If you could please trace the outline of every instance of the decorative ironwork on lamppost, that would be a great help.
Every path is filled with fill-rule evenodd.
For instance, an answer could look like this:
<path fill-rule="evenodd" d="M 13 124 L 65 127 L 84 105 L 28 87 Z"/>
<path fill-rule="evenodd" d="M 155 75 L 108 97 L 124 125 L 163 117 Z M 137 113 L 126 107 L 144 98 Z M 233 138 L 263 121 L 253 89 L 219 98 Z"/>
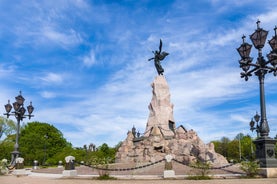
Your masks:
<path fill-rule="evenodd" d="M 268 32 L 260 27 L 260 22 L 258 19 L 257 24 L 257 28 L 254 33 L 249 36 L 254 46 L 258 51 L 258 55 L 256 63 L 252 62 L 253 58 L 250 55 L 252 45 L 251 45 L 244 41 L 246 37 L 243 34 L 242 38 L 243 42 L 237 50 L 241 56 L 241 60 L 239 62 L 241 69 L 242 67 L 243 72 L 241 72 L 241 78 L 244 78 L 246 82 L 253 73 L 257 76 L 259 80 L 260 96 L 260 112 L 261 116 L 254 120 L 260 121 L 258 125 L 254 128 L 255 121 L 251 122 L 250 126 L 258 132 L 259 136 L 254 142 L 256 146 L 256 157 L 259 161 L 261 167 L 277 167 L 277 161 L 275 158 L 274 146 L 276 141 L 268 136 L 270 131 L 266 116 L 265 94 L 264 87 L 264 79 L 266 74 L 271 73 L 275 76 L 277 75 L 277 67 L 276 69 L 277 61 L 277 40 L 276 25 L 274 29 L 276 34 L 268 42 L 272 50 L 267 56 L 268 60 L 265 60 L 262 54 L 262 48 L 264 47 L 268 33 Z"/>
<path fill-rule="evenodd" d="M 31 101 L 29 106 L 27 106 L 28 115 L 25 115 L 26 110 L 24 107 L 24 102 L 25 100 L 20 91 L 20 94 L 14 99 L 16 100 L 11 106 L 10 101 L 9 99 L 7 104 L 5 106 L 6 113 L 3 114 L 7 116 L 8 119 L 10 115 L 11 116 L 15 116 L 17 123 L 16 139 L 15 141 L 14 150 L 11 154 L 12 156 L 11 161 L 11 165 L 15 165 L 15 159 L 20 156 L 19 147 L 19 139 L 20 123 L 24 118 L 28 117 L 29 119 L 35 115 L 32 115 L 34 108 L 32 105 L 32 103 Z M 12 113 L 11 111 L 13 107 L 14 111 Z"/>

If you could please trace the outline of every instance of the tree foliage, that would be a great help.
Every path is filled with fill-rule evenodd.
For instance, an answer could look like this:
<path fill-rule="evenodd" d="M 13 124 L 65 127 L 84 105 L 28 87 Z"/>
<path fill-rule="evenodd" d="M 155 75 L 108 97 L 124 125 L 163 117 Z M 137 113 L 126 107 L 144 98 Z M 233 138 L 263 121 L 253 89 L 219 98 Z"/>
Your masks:
<path fill-rule="evenodd" d="M 0 141 L 0 159 L 6 159 L 10 160 L 11 158 L 11 152 L 13 151 L 15 142 L 15 135 L 13 134 L 14 135 L 9 135 L 2 141 Z"/>
<path fill-rule="evenodd" d="M 1 140 L 0 141 L 0 159 L 6 159 L 10 160 L 11 158 L 11 153 L 13 150 L 15 142 L 15 141 L 16 123 L 13 121 L 9 119 L 2 117 L 0 117 L 0 139 L 3 138 L 5 139 Z"/>
<path fill-rule="evenodd" d="M 111 148 L 107 145 L 109 144 L 104 143 L 95 150 L 96 151 L 90 152 L 87 162 L 89 162 L 88 163 L 97 167 L 100 168 L 108 169 L 110 163 L 114 163 L 115 159 L 115 156 L 117 148 Z M 105 178 L 109 178 L 109 174 L 108 170 L 98 170 L 98 172 L 99 176 Z"/>
<path fill-rule="evenodd" d="M 114 148 L 110 147 L 105 143 L 98 147 L 94 144 L 84 145 L 83 147 L 75 148 L 69 143 L 66 140 L 63 136 L 62 132 L 53 126 L 47 123 L 35 122 L 31 122 L 21 127 L 19 141 L 19 150 L 24 160 L 24 165 L 33 165 L 34 160 L 38 161 L 40 165 L 57 165 L 59 161 L 64 161 L 65 157 L 70 155 L 74 156 L 77 162 L 83 161 L 88 164 L 92 164 L 94 163 L 101 164 L 101 163 L 105 164 L 114 162 L 115 158 L 115 155 L 119 145 Z M 0 159 L 5 158 L 9 160 L 11 159 L 11 152 L 13 151 L 15 142 L 16 125 L 13 121 L 5 119 L 0 117 L 0 125 L 2 131 L 1 135 L 5 135 L 5 139 L 0 142 Z"/>
<path fill-rule="evenodd" d="M 25 161 L 24 161 L 26 165 L 32 165 L 33 161 L 37 159 L 40 164 L 45 164 L 47 160 L 51 158 L 55 155 L 63 150 L 68 144 L 62 133 L 56 128 L 52 125 L 46 123 L 34 122 L 30 122 L 22 129 L 19 141 L 20 149 L 20 151 Z"/>
<path fill-rule="evenodd" d="M 240 168 L 246 173 L 247 177 L 251 177 L 251 178 L 256 176 L 257 175 L 258 175 L 259 168 L 259 164 L 255 161 L 243 161 L 242 163 L 241 161 L 241 166 Z"/>
<path fill-rule="evenodd" d="M 0 140 L 3 135 L 7 136 L 11 134 L 15 133 L 16 129 L 16 123 L 13 121 L 9 119 L 2 117 L 0 117 Z"/>
<path fill-rule="evenodd" d="M 226 157 L 229 161 L 232 161 L 239 162 L 243 160 L 252 160 L 254 159 L 255 145 L 253 145 L 251 137 L 249 135 L 245 135 L 241 133 L 240 133 L 232 140 L 230 140 L 230 139 L 226 137 L 222 137 L 221 140 L 217 141 L 211 141 L 213 142 L 215 147 L 215 151 L 221 154 Z"/>

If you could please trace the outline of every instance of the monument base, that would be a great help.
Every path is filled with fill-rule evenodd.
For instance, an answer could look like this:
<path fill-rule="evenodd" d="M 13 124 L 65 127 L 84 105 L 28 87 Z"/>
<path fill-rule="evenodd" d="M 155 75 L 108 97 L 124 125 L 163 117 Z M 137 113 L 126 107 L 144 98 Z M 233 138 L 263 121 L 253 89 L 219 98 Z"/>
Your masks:
<path fill-rule="evenodd" d="M 263 176 L 263 177 L 270 178 L 277 178 L 277 168 L 262 168 L 259 170 L 259 174 Z"/>
<path fill-rule="evenodd" d="M 73 177 L 77 176 L 77 170 L 64 170 L 62 174 L 63 174 L 64 177 Z"/>
<path fill-rule="evenodd" d="M 164 170 L 164 176 L 162 177 L 167 178 L 175 178 L 176 176 L 175 175 L 175 171 L 173 170 Z"/>
<path fill-rule="evenodd" d="M 19 176 L 28 175 L 25 169 L 16 169 L 11 173 L 14 175 Z"/>

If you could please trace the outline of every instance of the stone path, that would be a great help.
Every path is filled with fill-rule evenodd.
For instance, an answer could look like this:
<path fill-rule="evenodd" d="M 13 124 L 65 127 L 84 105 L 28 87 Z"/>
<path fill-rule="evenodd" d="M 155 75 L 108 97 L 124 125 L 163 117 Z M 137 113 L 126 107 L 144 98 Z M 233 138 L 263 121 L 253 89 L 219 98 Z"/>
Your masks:
<path fill-rule="evenodd" d="M 265 178 L 259 179 L 223 179 L 215 180 L 217 179 L 211 180 L 157 180 L 110 180 L 102 181 L 104 180 L 81 179 L 82 178 L 75 179 L 71 179 L 53 178 L 49 177 L 33 176 L 22 176 L 18 177 L 10 175 L 8 176 L 0 176 L 0 183 L 3 184 L 77 184 L 75 183 L 82 184 L 106 184 L 104 183 L 111 184 L 131 184 L 129 183 L 136 184 L 190 184 L 277 184 L 277 178 L 263 179 Z"/>
<path fill-rule="evenodd" d="M 77 173 L 78 171 L 78 176 L 74 178 L 65 178 L 62 174 L 63 168 L 53 168 L 41 169 L 35 170 L 27 169 L 27 176 L 17 176 L 11 175 L 0 176 L 0 184 L 77 184 L 106 184 L 104 183 L 113 184 L 130 184 L 128 183 L 137 184 L 179 184 L 183 183 L 188 184 L 277 184 L 277 178 L 273 178 L 245 179 L 239 179 L 238 175 L 243 174 L 238 166 L 234 165 L 234 166 L 219 170 L 211 170 L 210 174 L 217 177 L 219 179 L 207 180 L 188 180 L 184 177 L 190 175 L 192 168 L 178 164 L 174 164 L 174 169 L 176 173 L 176 179 L 163 179 L 163 170 L 165 164 L 161 163 L 147 168 L 131 171 L 117 172 L 110 172 L 109 174 L 117 178 L 117 180 L 98 180 L 94 179 L 98 176 L 98 171 L 85 166 L 76 167 Z M 116 165 L 116 168 L 134 167 L 131 165 Z"/>
<path fill-rule="evenodd" d="M 161 176 L 163 175 L 164 167 L 164 162 L 162 162 L 155 165 L 144 168 L 134 170 L 126 171 L 112 171 L 108 173 L 111 175 L 154 175 Z M 224 168 L 222 169 L 209 170 L 208 174 L 213 175 L 235 175 L 237 174 L 240 175 L 245 173 L 239 169 L 239 165 L 232 165 L 234 166 Z M 195 174 L 200 171 L 199 170 L 174 162 L 173 165 L 173 171 L 174 169 L 176 175 L 190 175 Z M 76 167 L 76 169 L 79 175 L 98 175 L 100 171 L 98 171 L 89 167 L 85 166 L 79 166 L 81 167 Z M 32 172 L 41 173 L 51 173 L 62 174 L 63 168 L 49 168 L 47 169 L 43 169 L 35 170 Z M 117 168 L 115 169 L 124 168 L 133 168 L 141 165 L 137 164 L 115 164 L 117 165 L 113 165 L 109 166 L 110 169 Z"/>

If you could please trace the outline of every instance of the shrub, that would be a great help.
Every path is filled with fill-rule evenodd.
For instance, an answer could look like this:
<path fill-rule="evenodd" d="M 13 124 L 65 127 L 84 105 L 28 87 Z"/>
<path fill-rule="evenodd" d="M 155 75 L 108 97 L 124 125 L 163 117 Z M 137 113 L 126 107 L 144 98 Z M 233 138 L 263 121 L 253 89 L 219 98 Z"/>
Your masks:
<path fill-rule="evenodd" d="M 110 159 L 108 158 L 100 158 L 95 157 L 91 158 L 91 164 L 96 167 L 99 175 L 99 177 L 103 177 L 104 178 L 108 176 L 109 176 L 109 167 Z"/>
<path fill-rule="evenodd" d="M 190 176 L 186 178 L 189 180 L 209 180 L 212 178 L 208 176 Z"/>
<path fill-rule="evenodd" d="M 112 177 L 108 174 L 103 174 L 105 175 L 101 175 L 96 179 L 101 180 L 116 180 L 116 178 L 114 177 Z"/>
<path fill-rule="evenodd" d="M 204 177 L 205 179 L 206 175 L 208 178 L 207 174 L 208 174 L 211 167 L 210 163 L 208 162 L 202 162 L 198 160 L 197 162 L 191 164 L 191 167 L 196 168 L 198 171 L 197 175 L 198 173 L 198 175 Z"/>
<path fill-rule="evenodd" d="M 245 172 L 248 177 L 256 177 L 254 176 L 258 175 L 259 165 L 257 162 L 258 161 L 245 161 L 241 162 L 241 168 L 240 166 L 241 170 L 243 170 Z"/>
<path fill-rule="evenodd" d="M 0 175 L 7 174 L 8 174 L 8 170 L 7 166 L 8 164 L 7 163 L 7 159 L 2 159 L 0 162 Z"/>

